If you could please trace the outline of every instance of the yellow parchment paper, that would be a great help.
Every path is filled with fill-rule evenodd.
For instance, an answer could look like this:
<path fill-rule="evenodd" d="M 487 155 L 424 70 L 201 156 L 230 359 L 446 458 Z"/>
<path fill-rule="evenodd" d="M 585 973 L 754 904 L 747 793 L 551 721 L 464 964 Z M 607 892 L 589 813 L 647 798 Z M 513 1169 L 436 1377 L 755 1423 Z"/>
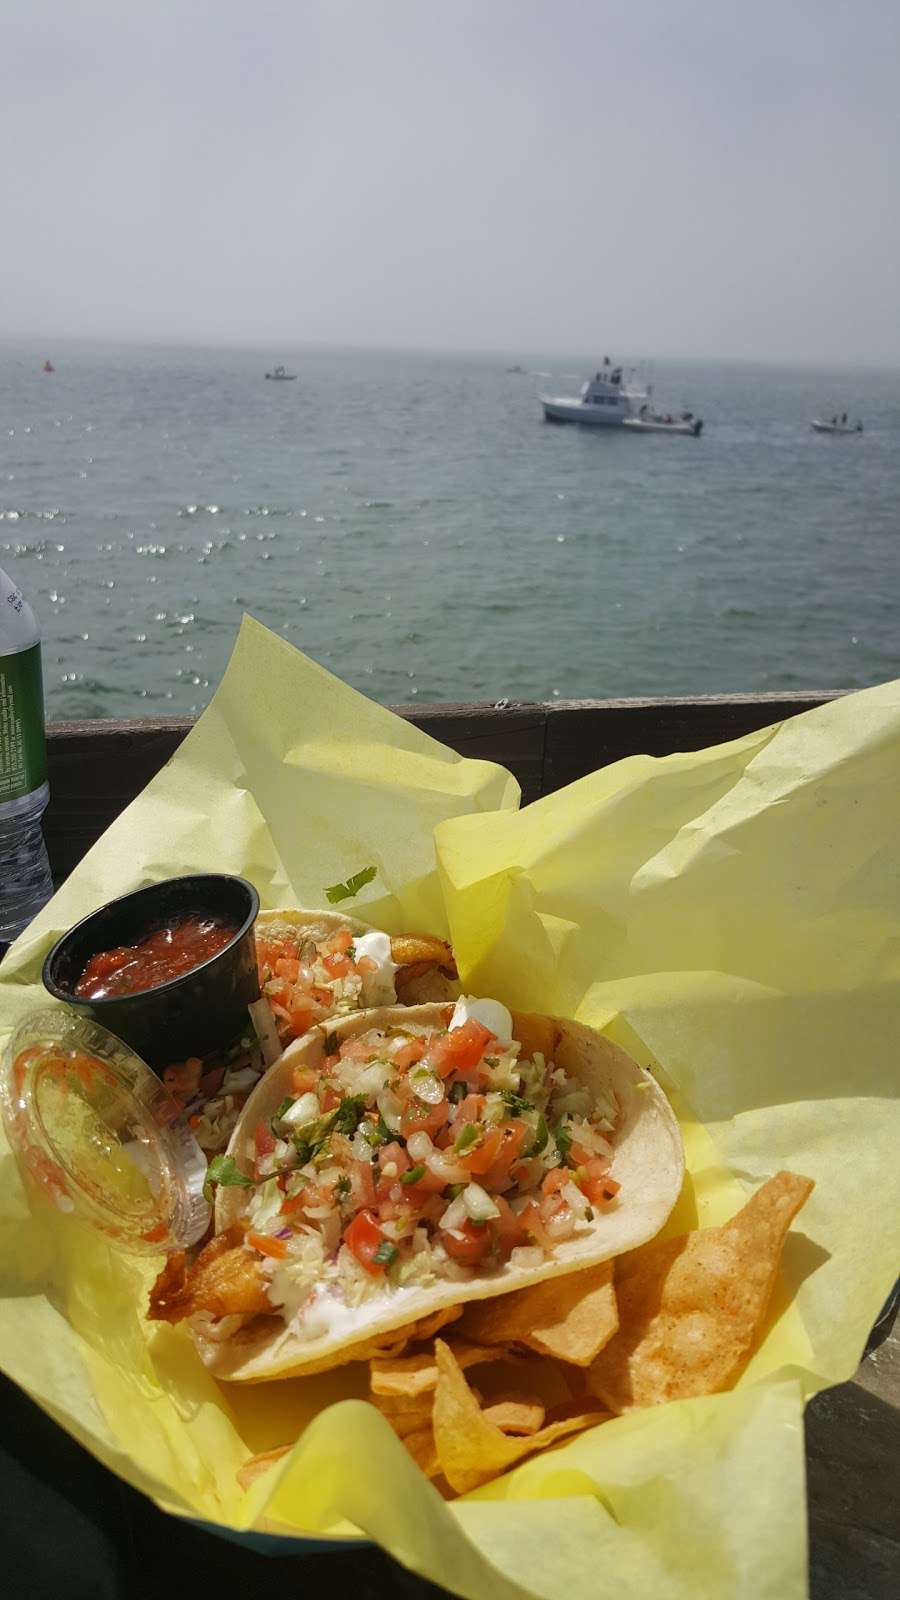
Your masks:
<path fill-rule="evenodd" d="M 689 1178 L 669 1231 L 724 1220 L 758 1181 L 786 1165 L 817 1180 L 790 1240 L 766 1339 L 733 1392 L 619 1418 L 537 1458 L 464 1500 L 445 1505 L 364 1397 L 363 1369 L 244 1390 L 215 1384 L 181 1330 L 148 1328 L 141 1315 L 154 1264 L 137 1264 L 70 1219 L 25 1201 L 12 1155 L 0 1149 L 0 1365 L 94 1454 L 169 1510 L 238 1528 L 337 1538 L 369 1534 L 409 1566 L 472 1600 L 532 1595 L 575 1600 L 653 1592 L 660 1600 L 797 1599 L 806 1592 L 802 1402 L 811 1391 L 850 1376 L 900 1260 L 900 1189 L 897 1039 L 900 1034 L 900 685 L 869 690 L 721 748 L 658 760 L 634 756 L 518 813 L 515 782 L 492 764 L 463 760 L 348 689 L 255 623 L 246 622 L 219 692 L 179 753 L 96 846 L 0 968 L 0 1031 L 43 1002 L 39 965 L 55 935 L 104 899 L 174 872 L 204 868 L 244 872 L 258 885 L 264 905 L 323 904 L 322 887 L 372 862 L 379 876 L 352 909 L 389 928 L 425 926 L 452 934 L 467 986 L 524 1007 L 569 1013 L 608 1030 L 663 1077 L 685 1126 Z M 242 1496 L 234 1474 L 247 1455 L 298 1439 L 294 1452 Z"/>

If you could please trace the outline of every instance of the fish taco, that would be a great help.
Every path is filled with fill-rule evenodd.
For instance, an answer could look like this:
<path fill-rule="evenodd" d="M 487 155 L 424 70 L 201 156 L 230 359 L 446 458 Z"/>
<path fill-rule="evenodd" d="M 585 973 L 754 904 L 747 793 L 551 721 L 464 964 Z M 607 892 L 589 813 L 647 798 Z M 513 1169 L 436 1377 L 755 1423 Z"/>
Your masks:
<path fill-rule="evenodd" d="M 250 1382 L 308 1373 L 387 1350 L 459 1316 L 462 1306 L 601 1263 L 656 1236 L 682 1188 L 684 1164 L 680 1132 L 670 1105 L 655 1079 L 609 1039 L 570 1019 L 511 1014 L 496 1001 L 463 999 L 450 1003 L 375 1008 L 315 1026 L 289 1046 L 249 1096 L 225 1155 L 210 1165 L 210 1180 L 217 1184 L 214 1238 L 191 1265 L 181 1254 L 170 1258 L 151 1293 L 151 1318 L 188 1324 L 209 1367 L 222 1378 Z"/>

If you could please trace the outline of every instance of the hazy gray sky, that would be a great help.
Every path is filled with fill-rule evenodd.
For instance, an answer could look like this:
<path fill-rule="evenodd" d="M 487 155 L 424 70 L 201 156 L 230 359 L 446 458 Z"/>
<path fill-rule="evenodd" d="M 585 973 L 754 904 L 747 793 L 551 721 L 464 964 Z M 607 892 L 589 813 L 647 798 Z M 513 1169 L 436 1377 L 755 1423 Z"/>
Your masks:
<path fill-rule="evenodd" d="M 4 129 L 0 333 L 262 344 L 278 350 L 305 342 L 646 355 L 692 355 L 883 363 L 900 362 L 900 5 L 897 0 L 632 0 L 204 0 L 1 0 Z"/>

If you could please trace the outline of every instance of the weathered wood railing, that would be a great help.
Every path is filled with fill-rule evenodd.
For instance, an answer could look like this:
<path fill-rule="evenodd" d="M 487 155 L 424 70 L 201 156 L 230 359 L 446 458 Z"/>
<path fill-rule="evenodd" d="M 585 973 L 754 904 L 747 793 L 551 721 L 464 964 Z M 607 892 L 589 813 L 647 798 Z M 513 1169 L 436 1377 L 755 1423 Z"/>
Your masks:
<path fill-rule="evenodd" d="M 745 734 L 834 698 L 833 692 L 650 699 L 556 701 L 544 703 L 436 705 L 400 709 L 399 714 L 461 754 L 497 761 L 510 769 L 521 783 L 524 804 L 625 756 L 641 752 L 658 756 L 681 750 L 694 750 Z M 54 876 L 61 882 L 118 813 L 134 798 L 176 750 L 192 724 L 187 719 L 61 722 L 47 728 L 51 803 L 44 822 Z"/>

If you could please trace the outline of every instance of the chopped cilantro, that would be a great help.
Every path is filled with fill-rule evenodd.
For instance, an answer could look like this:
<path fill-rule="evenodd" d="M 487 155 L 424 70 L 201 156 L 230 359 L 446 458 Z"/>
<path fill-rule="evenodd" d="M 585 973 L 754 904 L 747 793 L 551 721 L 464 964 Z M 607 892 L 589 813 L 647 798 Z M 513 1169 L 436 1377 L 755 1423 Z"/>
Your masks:
<path fill-rule="evenodd" d="M 453 1103 L 457 1104 L 466 1098 L 469 1092 L 468 1086 L 461 1080 L 454 1083 L 451 1087 L 449 1093 L 449 1100 Z"/>
<path fill-rule="evenodd" d="M 335 1032 L 328 1032 L 325 1037 L 325 1048 L 326 1054 L 331 1055 L 337 1054 L 339 1049 L 339 1040 Z"/>
<path fill-rule="evenodd" d="M 336 1185 L 336 1195 L 339 1200 L 346 1198 L 351 1193 L 351 1183 L 347 1174 L 343 1173 L 339 1176 Z"/>
<path fill-rule="evenodd" d="M 401 1175 L 400 1180 L 401 1184 L 408 1185 L 418 1182 L 424 1175 L 426 1170 L 424 1164 L 417 1164 Z"/>
<path fill-rule="evenodd" d="M 518 1114 L 535 1109 L 534 1105 L 529 1101 L 510 1090 L 501 1090 L 501 1097 L 508 1108 L 513 1112 Z"/>
<path fill-rule="evenodd" d="M 383 1239 L 376 1249 L 372 1258 L 373 1262 L 389 1266 L 397 1259 L 399 1253 L 397 1247 L 387 1239 Z"/>
<path fill-rule="evenodd" d="M 212 1184 L 228 1187 L 254 1187 L 254 1180 L 239 1170 L 232 1156 L 225 1155 L 217 1155 L 209 1162 L 203 1186 L 203 1195 L 209 1203 L 212 1198 Z"/>
<path fill-rule="evenodd" d="M 352 875 L 344 882 L 340 882 L 325 888 L 325 894 L 329 903 L 336 904 L 345 899 L 355 897 L 360 891 L 377 876 L 377 866 L 368 866 Z"/>
<path fill-rule="evenodd" d="M 534 1139 L 528 1151 L 528 1157 L 537 1156 L 542 1152 L 546 1146 L 549 1138 L 549 1131 L 543 1113 L 539 1115 Z"/>
<path fill-rule="evenodd" d="M 562 1118 L 553 1129 L 553 1137 L 560 1155 L 561 1163 L 566 1163 L 572 1140 L 572 1135 Z"/>
<path fill-rule="evenodd" d="M 341 1133 L 349 1136 L 354 1133 L 365 1113 L 366 1107 L 366 1095 L 349 1096 L 342 1101 L 336 1111 L 331 1131 Z"/>

